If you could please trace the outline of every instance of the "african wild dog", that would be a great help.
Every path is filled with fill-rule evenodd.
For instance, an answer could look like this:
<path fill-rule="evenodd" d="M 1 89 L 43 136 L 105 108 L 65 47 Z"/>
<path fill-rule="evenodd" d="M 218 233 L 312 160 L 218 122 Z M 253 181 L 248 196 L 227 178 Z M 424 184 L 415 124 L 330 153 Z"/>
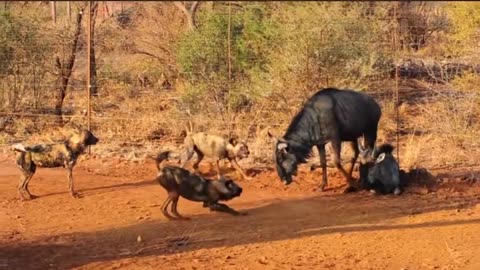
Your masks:
<path fill-rule="evenodd" d="M 156 179 L 163 188 L 168 192 L 168 196 L 161 208 L 164 215 L 169 219 L 179 218 L 182 219 L 189 219 L 180 215 L 177 210 L 178 201 L 180 197 L 193 201 L 203 202 L 203 207 L 208 207 L 212 211 L 218 211 L 228 213 L 234 215 L 245 215 L 245 213 L 240 213 L 224 204 L 218 202 L 232 199 L 241 195 L 243 189 L 233 181 L 222 176 L 219 180 L 213 180 L 207 179 L 195 174 L 190 173 L 188 170 L 175 166 L 164 165 L 163 162 L 173 156 L 170 151 L 163 151 L 157 155 L 156 162 L 158 173 Z M 171 211 L 175 217 L 169 214 L 167 209 L 171 203 Z"/>
<path fill-rule="evenodd" d="M 199 132 L 199 133 L 188 134 L 184 141 L 185 152 L 182 158 L 181 168 L 185 167 L 187 161 L 191 159 L 194 153 L 197 153 L 197 159 L 193 166 L 195 172 L 198 172 L 198 167 L 204 156 L 210 157 L 215 159 L 217 171 L 217 177 L 220 178 L 220 172 L 219 161 L 222 159 L 228 159 L 235 168 L 245 179 L 249 179 L 237 162 L 237 159 L 247 158 L 250 153 L 247 144 L 236 139 L 232 138 L 228 141 L 222 137 Z"/>
<path fill-rule="evenodd" d="M 41 144 L 26 146 L 20 144 L 16 144 L 11 147 L 16 153 L 16 162 L 22 173 L 18 187 L 18 192 L 22 199 L 31 199 L 37 198 L 28 191 L 28 185 L 35 172 L 37 167 L 66 167 L 70 193 L 74 197 L 78 197 L 78 193 L 74 191 L 72 171 L 79 157 L 89 145 L 95 145 L 99 140 L 93 133 L 88 130 L 74 125 L 70 135 L 65 141 L 49 144 Z"/>

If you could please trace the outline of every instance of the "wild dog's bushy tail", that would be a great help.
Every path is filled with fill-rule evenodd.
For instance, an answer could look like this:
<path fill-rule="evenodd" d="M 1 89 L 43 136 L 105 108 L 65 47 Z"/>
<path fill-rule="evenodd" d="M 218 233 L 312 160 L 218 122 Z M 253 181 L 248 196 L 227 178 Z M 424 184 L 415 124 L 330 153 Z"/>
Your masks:
<path fill-rule="evenodd" d="M 12 145 L 11 149 L 14 151 L 21 152 L 26 152 L 28 151 L 22 144 L 18 143 L 13 145 Z"/>
<path fill-rule="evenodd" d="M 394 148 L 394 146 L 390 144 L 386 143 L 378 147 L 377 152 L 379 154 L 383 153 L 387 154 L 391 154 L 393 152 Z"/>
<path fill-rule="evenodd" d="M 193 133 L 193 124 L 191 120 L 188 120 L 186 125 L 185 128 L 185 132 L 186 136 L 187 136 Z"/>
<path fill-rule="evenodd" d="M 169 150 L 165 150 L 167 151 L 162 151 L 158 153 L 156 157 L 154 157 L 155 162 L 158 170 L 160 172 L 163 168 L 163 163 L 165 160 L 174 159 L 179 159 L 179 156 L 171 151 Z"/>

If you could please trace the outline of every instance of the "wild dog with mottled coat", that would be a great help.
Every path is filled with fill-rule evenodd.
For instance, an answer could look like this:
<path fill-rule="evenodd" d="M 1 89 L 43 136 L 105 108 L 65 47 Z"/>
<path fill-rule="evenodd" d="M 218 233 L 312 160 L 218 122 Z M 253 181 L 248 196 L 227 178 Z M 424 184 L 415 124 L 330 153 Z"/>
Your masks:
<path fill-rule="evenodd" d="M 167 191 L 168 195 L 161 208 L 163 215 L 169 219 L 179 218 L 180 219 L 189 219 L 179 214 L 177 208 L 179 197 L 182 197 L 191 201 L 203 202 L 203 207 L 207 207 L 212 211 L 218 211 L 228 213 L 234 215 L 245 215 L 245 213 L 240 213 L 224 204 L 218 202 L 223 201 L 230 200 L 241 195 L 243 189 L 233 181 L 222 176 L 219 180 L 210 180 L 189 172 L 188 170 L 175 166 L 164 165 L 164 161 L 174 157 L 170 151 L 164 151 L 159 153 L 155 159 L 158 171 L 156 179 L 163 188 Z M 174 216 L 168 214 L 168 208 L 171 203 L 171 212 Z"/>
<path fill-rule="evenodd" d="M 16 162 L 22 173 L 18 187 L 19 194 L 22 199 L 27 200 L 37 198 L 29 192 L 28 185 L 35 172 L 37 167 L 66 167 L 69 190 L 73 197 L 80 196 L 74 190 L 72 171 L 80 155 L 84 153 L 85 149 L 90 145 L 95 145 L 99 140 L 93 133 L 88 130 L 75 125 L 69 137 L 65 140 L 61 142 L 49 144 L 41 144 L 26 146 L 20 144 L 16 144 L 11 147 L 16 153 Z"/>
<path fill-rule="evenodd" d="M 184 141 L 185 154 L 182 156 L 181 167 L 184 168 L 187 162 L 192 158 L 195 152 L 197 155 L 197 159 L 193 166 L 195 172 L 198 172 L 199 164 L 205 156 L 216 159 L 215 160 L 217 171 L 217 177 L 221 178 L 219 162 L 222 159 L 228 159 L 237 171 L 246 179 L 251 179 L 244 172 L 236 161 L 248 157 L 250 153 L 247 144 L 234 138 L 227 140 L 222 137 L 200 132 L 198 133 L 188 134 Z"/>

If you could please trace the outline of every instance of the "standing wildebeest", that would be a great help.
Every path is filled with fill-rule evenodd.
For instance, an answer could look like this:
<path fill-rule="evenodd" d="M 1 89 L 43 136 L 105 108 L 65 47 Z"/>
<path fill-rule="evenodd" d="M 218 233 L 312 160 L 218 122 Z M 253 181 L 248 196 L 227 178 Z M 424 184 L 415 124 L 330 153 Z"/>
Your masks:
<path fill-rule="evenodd" d="M 367 146 L 373 150 L 376 140 L 378 123 L 381 116 L 381 109 L 377 102 L 371 97 L 363 93 L 350 90 L 341 90 L 334 88 L 327 88 L 319 91 L 310 98 L 292 120 L 284 136 L 275 140 L 275 149 L 274 156 L 277 172 L 282 181 L 287 185 L 292 182 L 292 175 L 296 175 L 298 163 L 306 163 L 306 159 L 311 156 L 312 147 L 316 146 L 319 152 L 322 171 L 322 183 L 320 187 L 322 191 L 327 187 L 326 157 L 325 144 L 331 141 L 333 158 L 333 162 L 346 178 L 348 183 L 345 193 L 355 189 L 351 176 L 353 168 L 359 153 L 357 140 L 360 136 L 364 136 Z M 351 161 L 351 167 L 348 174 L 342 166 L 340 154 L 342 141 L 349 141 L 354 151 L 354 156 Z M 270 138 L 274 136 L 269 133 Z"/>

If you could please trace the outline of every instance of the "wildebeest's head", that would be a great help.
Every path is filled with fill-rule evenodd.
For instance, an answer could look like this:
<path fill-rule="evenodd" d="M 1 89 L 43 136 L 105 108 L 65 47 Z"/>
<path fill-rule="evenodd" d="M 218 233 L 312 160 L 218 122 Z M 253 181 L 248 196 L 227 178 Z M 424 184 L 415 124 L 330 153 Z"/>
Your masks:
<path fill-rule="evenodd" d="M 276 167 L 277 173 L 282 181 L 287 185 L 291 183 L 293 179 L 293 176 L 297 175 L 298 164 L 299 162 L 295 154 L 291 150 L 291 141 L 290 143 L 283 138 L 278 138 L 274 136 L 269 132 L 268 133 L 269 137 L 273 139 L 274 143 L 274 160 Z"/>
<path fill-rule="evenodd" d="M 231 138 L 229 141 L 229 142 L 233 147 L 235 155 L 238 159 L 248 158 L 246 157 L 248 157 L 250 153 L 248 147 L 248 146 L 245 142 L 237 140 L 236 138 Z"/>
<path fill-rule="evenodd" d="M 376 157 L 376 153 L 375 149 L 372 149 L 368 147 L 364 147 L 362 143 L 359 141 L 358 143 L 359 155 L 358 157 L 360 164 L 365 165 L 370 164 L 373 162 Z"/>
<path fill-rule="evenodd" d="M 223 176 L 222 175 L 218 181 L 224 185 L 229 191 L 229 193 L 227 194 L 223 193 L 221 194 L 222 200 L 229 200 L 234 198 L 240 196 L 243 190 L 237 183 L 230 179 L 226 178 Z"/>

